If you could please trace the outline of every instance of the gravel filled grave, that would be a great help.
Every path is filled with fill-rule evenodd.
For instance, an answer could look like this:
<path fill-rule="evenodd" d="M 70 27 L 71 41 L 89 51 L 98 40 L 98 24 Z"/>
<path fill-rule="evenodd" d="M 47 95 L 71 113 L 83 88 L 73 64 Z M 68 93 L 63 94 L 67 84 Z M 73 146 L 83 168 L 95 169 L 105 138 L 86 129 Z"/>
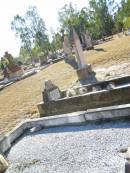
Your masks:
<path fill-rule="evenodd" d="M 119 151 L 123 148 L 127 148 L 130 144 L 130 121 L 126 120 L 127 121 L 118 121 L 103 123 L 83 125 L 83 126 L 60 127 L 44 129 L 36 133 L 28 133 L 15 144 L 10 151 L 7 156 L 7 158 L 10 162 L 10 166 L 6 173 L 123 173 L 126 160 L 121 156 Z"/>

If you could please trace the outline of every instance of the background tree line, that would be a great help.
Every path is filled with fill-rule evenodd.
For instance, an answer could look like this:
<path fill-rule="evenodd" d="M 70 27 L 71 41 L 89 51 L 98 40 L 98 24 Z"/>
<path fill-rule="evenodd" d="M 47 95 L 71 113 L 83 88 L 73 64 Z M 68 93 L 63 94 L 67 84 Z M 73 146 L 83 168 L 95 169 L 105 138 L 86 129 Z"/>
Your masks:
<path fill-rule="evenodd" d="M 24 16 L 16 15 L 13 20 L 11 24 L 11 28 L 15 33 L 17 37 L 21 40 L 21 47 L 19 56 L 24 60 L 31 59 L 33 60 L 41 57 L 46 58 L 49 52 L 55 53 L 58 50 L 62 48 L 63 36 L 63 31 L 66 30 L 70 36 L 71 39 L 72 29 L 74 27 L 80 37 L 86 30 L 90 31 L 94 40 L 100 39 L 104 37 L 109 36 L 118 32 L 122 31 L 122 28 L 126 29 L 130 29 L 130 0 L 122 0 L 121 3 L 117 3 L 113 0 L 89 0 L 89 6 L 83 8 L 79 10 L 71 3 L 63 7 L 59 12 L 59 17 L 60 27 L 57 32 L 52 32 L 52 39 L 50 42 L 47 32 L 45 24 L 43 20 L 39 15 L 36 7 L 29 7 L 25 15 Z"/>

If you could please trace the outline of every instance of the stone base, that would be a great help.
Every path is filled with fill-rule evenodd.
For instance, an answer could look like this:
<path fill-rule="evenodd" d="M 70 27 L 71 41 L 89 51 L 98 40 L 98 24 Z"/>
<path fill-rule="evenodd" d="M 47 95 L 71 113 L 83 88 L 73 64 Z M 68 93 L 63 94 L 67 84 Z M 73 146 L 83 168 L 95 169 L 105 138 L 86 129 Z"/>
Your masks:
<path fill-rule="evenodd" d="M 90 74 L 91 76 L 93 72 L 92 71 L 91 65 L 89 63 L 87 66 L 81 69 L 78 69 L 77 71 L 78 79 L 81 80 L 87 80 L 85 79 L 89 78 Z"/>
<path fill-rule="evenodd" d="M 67 98 L 63 98 L 47 103 L 42 103 L 38 104 L 38 109 L 41 116 L 50 116 L 63 114 L 70 113 L 78 111 L 83 111 L 89 109 L 101 108 L 104 107 L 118 105 L 124 104 L 128 104 L 130 103 L 130 99 L 129 95 L 130 91 L 130 86 L 125 86 L 127 87 L 122 86 L 124 87 L 110 90 L 104 90 L 93 92 L 88 93 L 81 95 L 76 96 Z M 129 112 L 129 116 L 130 114 L 130 109 Z"/>

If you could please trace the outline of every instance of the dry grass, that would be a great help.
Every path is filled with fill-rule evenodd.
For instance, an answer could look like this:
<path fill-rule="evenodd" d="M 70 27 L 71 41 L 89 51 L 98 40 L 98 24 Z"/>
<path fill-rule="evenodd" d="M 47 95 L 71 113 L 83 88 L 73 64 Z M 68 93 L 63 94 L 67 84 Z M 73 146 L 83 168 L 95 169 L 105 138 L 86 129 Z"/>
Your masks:
<path fill-rule="evenodd" d="M 94 66 L 94 67 L 96 66 L 107 67 L 111 65 L 119 64 L 123 62 L 130 62 L 130 36 L 128 37 L 117 38 L 103 44 L 101 44 L 95 47 L 96 50 L 97 48 L 97 51 L 93 51 L 93 50 L 88 52 L 88 53 L 86 51 L 86 56 L 88 55 L 88 62 Z"/>
<path fill-rule="evenodd" d="M 62 89 L 65 89 L 75 81 L 77 80 L 77 78 L 75 70 L 70 66 L 64 63 L 64 61 L 62 61 L 58 63 L 50 66 L 46 69 L 33 76 L 26 79 L 18 82 L 11 86 L 0 92 L 0 133 L 3 134 L 9 130 L 15 125 L 23 119 L 28 118 L 30 118 L 38 116 L 37 112 L 37 103 L 41 101 L 42 99 L 42 95 L 41 93 L 44 80 L 49 79 L 50 79 Z M 85 52 L 87 62 L 92 64 L 94 68 L 101 67 L 109 67 L 110 65 L 130 61 L 130 37 L 123 37 L 125 38 L 115 39 L 113 40 L 97 46 L 95 48 L 98 50 L 92 50 L 88 52 Z"/>

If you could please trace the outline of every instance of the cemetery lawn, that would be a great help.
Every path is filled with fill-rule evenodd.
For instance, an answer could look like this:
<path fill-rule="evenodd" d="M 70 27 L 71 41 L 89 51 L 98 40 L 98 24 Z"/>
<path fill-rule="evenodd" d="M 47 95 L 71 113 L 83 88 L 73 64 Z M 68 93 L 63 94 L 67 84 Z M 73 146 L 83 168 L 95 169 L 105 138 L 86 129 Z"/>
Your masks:
<path fill-rule="evenodd" d="M 9 131 L 10 130 L 17 124 L 22 120 L 26 119 L 27 118 L 31 118 L 38 117 L 37 103 L 38 103 L 43 100 L 42 99 L 42 89 L 44 80 L 49 79 L 50 79 L 57 85 L 62 89 L 67 89 L 67 87 L 72 85 L 77 79 L 77 76 L 75 70 L 69 65 L 64 63 L 64 61 L 62 61 L 52 65 L 35 75 L 18 82 L 5 89 L 1 91 L 0 92 L 0 134 L 2 135 Z M 86 57 L 86 61 L 91 64 L 92 64 L 93 69 L 108 68 L 109 68 L 113 65 L 120 65 L 124 63 L 128 64 L 127 68 L 117 69 L 113 69 L 120 72 L 120 74 L 124 74 L 126 75 L 130 74 L 130 36 L 126 36 L 128 37 L 119 38 L 115 38 L 112 40 L 99 45 L 95 46 L 95 50 L 91 50 L 87 52 L 84 52 Z M 111 74 L 106 74 L 110 77 L 112 77 Z M 97 71 L 97 77 L 100 76 Z"/>

